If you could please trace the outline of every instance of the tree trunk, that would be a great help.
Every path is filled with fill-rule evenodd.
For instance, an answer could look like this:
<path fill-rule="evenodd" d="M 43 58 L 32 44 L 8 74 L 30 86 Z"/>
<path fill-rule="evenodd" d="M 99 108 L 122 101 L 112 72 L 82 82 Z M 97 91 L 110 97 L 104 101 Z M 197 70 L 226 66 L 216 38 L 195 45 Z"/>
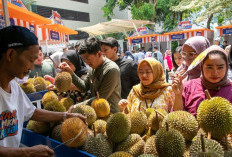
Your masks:
<path fill-rule="evenodd" d="M 180 12 L 180 19 L 178 20 L 182 21 L 183 17 L 183 12 Z"/>
<path fill-rule="evenodd" d="M 210 29 L 210 23 L 213 17 L 213 14 L 211 14 L 208 19 L 207 24 L 207 28 Z"/>

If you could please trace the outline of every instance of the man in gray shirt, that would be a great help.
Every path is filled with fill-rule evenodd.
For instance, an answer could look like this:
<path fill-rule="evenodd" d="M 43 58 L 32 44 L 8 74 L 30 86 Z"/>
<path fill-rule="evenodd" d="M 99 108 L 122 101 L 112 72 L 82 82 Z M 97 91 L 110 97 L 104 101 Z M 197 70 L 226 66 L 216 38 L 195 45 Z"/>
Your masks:
<path fill-rule="evenodd" d="M 74 74 L 70 67 L 69 67 L 67 63 L 61 63 L 61 64 L 60 68 L 64 71 L 65 71 L 69 72 L 72 76 L 73 83 L 77 88 L 83 92 L 87 92 L 89 89 L 91 92 L 91 97 L 83 103 L 90 105 L 93 100 L 96 99 L 96 92 L 100 92 L 99 93 L 100 98 L 103 98 L 107 100 L 111 105 L 111 113 L 119 112 L 118 103 L 121 99 L 121 91 L 120 72 L 119 68 L 116 63 L 106 58 L 102 55 L 101 47 L 101 43 L 100 42 L 97 38 L 93 37 L 89 37 L 80 44 L 78 52 L 86 64 L 88 64 L 90 67 L 89 71 L 86 78 L 83 80 Z M 69 111 L 76 107 L 75 106 L 75 105 L 71 107 Z"/>

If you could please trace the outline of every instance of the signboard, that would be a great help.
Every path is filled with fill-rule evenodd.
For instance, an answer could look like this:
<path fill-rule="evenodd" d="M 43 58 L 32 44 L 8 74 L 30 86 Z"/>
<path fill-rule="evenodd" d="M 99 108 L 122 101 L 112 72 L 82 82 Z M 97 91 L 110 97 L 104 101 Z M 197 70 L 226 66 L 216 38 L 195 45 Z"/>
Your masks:
<path fill-rule="evenodd" d="M 192 29 L 192 26 L 191 21 L 182 21 L 178 23 L 179 28 L 183 30 L 188 29 Z"/>
<path fill-rule="evenodd" d="M 146 27 L 139 27 L 141 28 L 137 28 L 137 32 L 141 35 L 148 34 L 149 33 L 149 29 Z"/>
<path fill-rule="evenodd" d="M 151 37 L 151 42 L 155 42 L 155 37 Z"/>
<path fill-rule="evenodd" d="M 56 11 L 53 11 L 52 9 L 52 19 L 54 24 L 59 24 L 63 25 L 63 23 L 61 19 L 61 15 Z"/>
<path fill-rule="evenodd" d="M 174 34 L 176 35 L 171 35 L 171 39 L 174 40 L 180 40 L 185 38 L 185 34 Z"/>
<path fill-rule="evenodd" d="M 138 38 L 140 39 L 132 39 L 132 42 L 133 44 L 142 43 L 142 38 Z"/>
<path fill-rule="evenodd" d="M 31 33 L 32 31 L 35 35 L 35 29 L 34 25 L 30 25 L 30 28 L 29 26 Z"/>
<path fill-rule="evenodd" d="M 196 36 L 202 36 L 202 32 L 196 32 Z"/>
<path fill-rule="evenodd" d="M 25 9 L 28 10 L 26 6 L 24 4 L 22 0 L 10 0 L 10 4 L 11 3 L 15 5 Z"/>
<path fill-rule="evenodd" d="M 5 24 L 4 17 L 0 15 L 0 29 L 4 28 L 5 26 Z M 15 25 L 15 23 L 14 19 L 10 18 L 10 25 Z"/>
<path fill-rule="evenodd" d="M 232 34 L 232 28 L 226 28 L 228 29 L 223 29 L 223 34 Z"/>
<path fill-rule="evenodd" d="M 0 29 L 4 28 L 5 26 L 5 22 L 3 16 L 0 16 Z"/>
<path fill-rule="evenodd" d="M 59 33 L 54 31 L 50 31 L 50 36 L 52 40 L 59 40 L 60 38 L 59 37 Z"/>

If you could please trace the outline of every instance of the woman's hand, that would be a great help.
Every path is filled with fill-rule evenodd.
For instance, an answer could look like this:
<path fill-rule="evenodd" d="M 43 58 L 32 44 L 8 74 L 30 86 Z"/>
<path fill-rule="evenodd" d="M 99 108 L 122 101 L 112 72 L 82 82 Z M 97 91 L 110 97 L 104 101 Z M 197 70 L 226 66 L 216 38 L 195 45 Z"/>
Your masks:
<path fill-rule="evenodd" d="M 119 101 L 118 106 L 121 111 L 125 111 L 124 110 L 127 106 L 129 103 L 127 100 L 128 99 L 123 99 Z"/>
<path fill-rule="evenodd" d="M 59 66 L 59 68 L 62 70 L 60 71 L 64 71 L 70 73 L 72 76 L 74 72 L 73 72 L 71 68 L 66 62 L 62 62 Z"/>
<path fill-rule="evenodd" d="M 50 84 L 51 85 L 47 86 L 47 90 L 50 91 L 56 90 L 58 89 L 54 86 L 56 85 Z"/>
<path fill-rule="evenodd" d="M 181 95 L 183 90 L 182 77 L 181 75 L 177 75 L 177 77 L 173 79 L 172 86 L 173 92 L 174 90 L 175 95 Z"/>

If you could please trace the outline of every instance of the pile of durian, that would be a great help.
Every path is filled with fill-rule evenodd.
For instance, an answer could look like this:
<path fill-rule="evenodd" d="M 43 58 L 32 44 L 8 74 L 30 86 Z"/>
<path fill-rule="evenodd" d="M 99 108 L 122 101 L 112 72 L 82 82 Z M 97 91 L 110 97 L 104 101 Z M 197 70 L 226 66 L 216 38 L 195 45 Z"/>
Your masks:
<path fill-rule="evenodd" d="M 89 153 L 99 157 L 232 157 L 232 148 L 230 142 L 231 140 L 230 135 L 232 131 L 232 104 L 224 98 L 219 97 L 215 97 L 202 101 L 197 111 L 197 118 L 185 111 L 176 111 L 169 113 L 161 109 L 157 109 L 147 108 L 146 111 L 136 111 L 126 114 L 122 112 L 110 114 L 110 105 L 105 99 L 99 98 L 99 94 L 91 105 L 80 104 L 71 112 L 80 113 L 87 117 L 87 126 L 83 121 L 78 118 L 71 118 L 59 123 L 49 123 L 30 121 L 26 127 L 35 132 L 51 136 L 54 139 L 62 142 L 69 147 L 79 148 Z M 56 94 L 52 92 L 49 92 L 44 95 L 42 102 L 46 110 L 62 112 L 66 111 L 72 103 L 67 100 L 59 100 Z"/>

